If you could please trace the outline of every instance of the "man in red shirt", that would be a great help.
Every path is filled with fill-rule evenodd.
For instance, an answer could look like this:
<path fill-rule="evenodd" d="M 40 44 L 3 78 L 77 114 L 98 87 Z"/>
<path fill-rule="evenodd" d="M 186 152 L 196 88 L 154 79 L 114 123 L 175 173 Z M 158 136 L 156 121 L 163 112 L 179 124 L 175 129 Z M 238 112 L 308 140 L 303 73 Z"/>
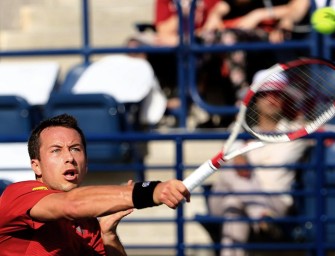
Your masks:
<path fill-rule="evenodd" d="M 36 176 L 36 180 L 14 183 L 8 186 L 0 198 L 0 251 L 2 256 L 47 255 L 81 255 L 105 255 L 122 256 L 127 255 L 120 241 L 116 232 L 117 225 L 122 218 L 132 212 L 134 207 L 138 209 L 164 204 L 174 210 L 182 200 L 190 201 L 190 194 L 181 181 L 177 180 L 145 182 L 134 183 L 130 181 L 125 185 L 85 186 L 79 187 L 87 172 L 87 159 L 85 138 L 75 119 L 65 114 L 43 121 L 32 133 L 28 142 L 28 149 L 32 168 Z"/>

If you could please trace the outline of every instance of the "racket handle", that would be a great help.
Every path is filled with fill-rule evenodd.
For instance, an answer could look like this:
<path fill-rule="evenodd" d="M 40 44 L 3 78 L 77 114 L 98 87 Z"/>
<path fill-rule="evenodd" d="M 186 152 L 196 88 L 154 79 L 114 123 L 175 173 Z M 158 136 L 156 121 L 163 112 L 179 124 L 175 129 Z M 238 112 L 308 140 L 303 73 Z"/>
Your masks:
<path fill-rule="evenodd" d="M 209 160 L 204 163 L 194 171 L 185 179 L 184 179 L 183 183 L 189 191 L 190 192 L 204 181 L 220 167 L 220 159 L 222 162 L 222 158 L 223 154 L 220 152 L 217 156 L 210 160 Z"/>

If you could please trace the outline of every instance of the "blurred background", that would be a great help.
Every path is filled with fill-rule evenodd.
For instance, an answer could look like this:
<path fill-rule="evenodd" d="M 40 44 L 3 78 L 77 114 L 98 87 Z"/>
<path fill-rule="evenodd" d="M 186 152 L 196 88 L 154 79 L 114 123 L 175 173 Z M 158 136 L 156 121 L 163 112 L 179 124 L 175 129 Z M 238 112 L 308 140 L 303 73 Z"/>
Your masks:
<path fill-rule="evenodd" d="M 332 59 L 334 42 L 332 35 L 320 35 L 311 29 L 310 24 L 296 37 L 278 44 L 264 42 L 230 45 L 221 44 L 207 45 L 195 38 L 180 40 L 174 45 L 152 44 L 152 30 L 143 36 L 141 26 L 152 25 L 155 19 L 155 0 L 135 0 L 127 1 L 105 0 L 0 0 L 0 155 L 0 178 L 4 180 L 3 187 L 10 182 L 33 178 L 26 149 L 26 140 L 33 126 L 43 118 L 64 111 L 78 115 L 90 142 L 91 161 L 90 170 L 85 184 L 122 184 L 129 179 L 140 180 L 164 180 L 176 177 L 181 179 L 221 149 L 222 142 L 229 134 L 227 130 L 237 109 L 235 93 L 227 93 L 226 89 L 231 86 L 226 77 L 215 79 L 216 73 L 208 73 L 211 79 L 206 79 L 209 90 L 205 96 L 198 85 L 202 80 L 196 75 L 198 63 L 209 55 L 220 56 L 224 53 L 243 49 L 250 53 L 247 61 L 249 82 L 257 70 L 269 67 L 278 61 L 277 55 L 293 57 L 299 56 L 314 56 Z M 204 229 L 203 222 L 214 222 L 211 218 L 198 220 L 197 216 L 208 217 L 205 188 L 201 186 L 193 192 L 191 203 L 183 205 L 174 211 L 165 206 L 136 211 L 122 221 L 117 229 L 129 255 L 188 255 L 192 256 L 215 255 L 210 231 Z M 251 252 L 256 255 L 287 253 L 306 255 L 325 255 L 334 249 L 334 216 L 331 211 L 333 199 L 332 163 L 326 161 L 326 147 L 325 140 L 332 141 L 334 136 L 332 127 L 326 127 L 325 132 L 315 135 L 312 139 L 316 144 L 313 157 L 292 167 L 309 170 L 312 177 L 297 194 L 311 199 L 307 210 L 296 215 L 293 238 L 283 244 L 260 241 Z M 159 63 L 164 70 L 168 70 L 175 76 L 173 89 L 165 85 L 166 77 L 159 77 L 158 83 L 162 88 L 155 92 L 155 85 L 135 87 L 142 76 L 136 69 L 124 69 L 132 64 L 115 64 L 113 71 L 105 66 L 90 72 L 102 84 L 108 80 L 113 88 L 123 87 L 127 94 L 142 94 L 142 89 L 149 87 L 149 100 L 145 97 L 133 101 L 123 98 L 124 94 L 116 98 L 118 102 L 112 104 L 107 98 L 108 90 L 99 91 L 95 85 L 87 92 L 94 93 L 103 93 L 104 97 L 82 98 L 64 97 L 63 93 L 73 94 L 72 88 L 88 68 L 109 57 L 120 54 L 127 56 L 150 54 L 150 64 Z M 157 81 L 154 77 L 159 71 L 155 69 L 148 71 L 148 82 Z M 131 38 L 142 39 L 141 44 L 130 47 L 128 43 Z M 94 119 L 88 118 L 91 107 L 102 111 L 93 113 Z M 182 21 L 181 1 L 175 1 L 179 7 L 177 13 Z M 170 99 L 178 99 L 177 105 L 170 108 Z M 108 74 L 123 75 L 117 82 L 113 81 L 113 76 Z M 205 183 L 210 184 L 217 178 L 214 174 Z M 318 6 L 311 0 L 310 13 Z M 132 85 L 120 83 L 132 79 Z M 219 219 L 214 221 L 215 226 L 223 221 Z M 164 58 L 169 54 L 173 56 L 172 60 Z M 109 122 L 119 123 L 117 128 Z M 329 153 L 328 161 L 334 157 Z M 217 57 L 211 65 L 216 65 Z M 13 95 L 15 99 L 5 98 Z M 218 63 L 217 70 L 222 68 Z M 206 70 L 211 70 L 210 64 Z"/>

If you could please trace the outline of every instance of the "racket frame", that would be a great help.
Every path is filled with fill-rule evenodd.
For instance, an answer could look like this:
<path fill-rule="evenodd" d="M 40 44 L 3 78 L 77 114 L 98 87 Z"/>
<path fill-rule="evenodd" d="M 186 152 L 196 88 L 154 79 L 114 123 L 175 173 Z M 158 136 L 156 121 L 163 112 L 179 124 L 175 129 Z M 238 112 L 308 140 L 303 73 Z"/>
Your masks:
<path fill-rule="evenodd" d="M 205 162 L 188 176 L 183 182 L 190 192 L 221 167 L 223 163 L 239 155 L 244 154 L 252 150 L 262 147 L 268 143 L 288 142 L 314 132 L 321 126 L 335 116 L 335 103 L 326 111 L 322 114 L 318 120 L 298 130 L 288 134 L 276 134 L 269 135 L 257 133 L 248 126 L 245 121 L 245 117 L 248 104 L 255 94 L 268 78 L 274 74 L 280 73 L 294 67 L 306 64 L 322 64 L 328 66 L 334 70 L 335 70 L 334 64 L 326 60 L 315 58 L 302 58 L 283 64 L 277 64 L 269 68 L 267 76 L 251 85 L 245 97 L 241 103 L 239 112 L 237 114 L 235 123 L 232 129 L 231 133 L 223 147 L 223 150 L 218 153 L 215 157 Z M 240 132 L 242 127 L 249 133 L 260 140 L 260 141 L 251 142 L 241 149 L 231 151 L 232 146 Z"/>

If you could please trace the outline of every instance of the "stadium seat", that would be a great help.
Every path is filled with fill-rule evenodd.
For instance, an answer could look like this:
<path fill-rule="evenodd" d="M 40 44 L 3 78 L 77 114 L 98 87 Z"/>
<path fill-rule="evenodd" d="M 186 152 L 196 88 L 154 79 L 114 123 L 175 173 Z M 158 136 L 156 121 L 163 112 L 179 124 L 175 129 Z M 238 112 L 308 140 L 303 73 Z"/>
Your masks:
<path fill-rule="evenodd" d="M 7 180 L 1 179 L 0 180 L 0 196 L 2 194 L 6 187 L 10 184 L 11 184 L 11 182 Z"/>
<path fill-rule="evenodd" d="M 0 136 L 5 137 L 22 137 L 24 138 L 29 136 L 32 127 L 32 123 L 30 113 L 31 107 L 27 101 L 23 98 L 19 96 L 13 96 L 0 96 Z"/>
<path fill-rule="evenodd" d="M 83 64 L 78 64 L 72 67 L 66 75 L 64 81 L 61 83 L 59 85 L 58 83 L 56 88 L 54 88 L 54 92 L 65 93 L 71 93 L 72 90 L 74 86 L 80 77 L 82 75 L 89 65 L 89 63 L 81 63 Z"/>
<path fill-rule="evenodd" d="M 162 117 L 166 109 L 167 101 L 154 74 L 152 67 L 146 60 L 132 57 L 122 54 L 118 55 L 112 55 L 104 57 L 97 61 L 89 65 L 89 66 L 73 86 L 71 92 L 75 94 L 92 93 L 104 93 L 113 96 L 119 102 L 130 106 L 127 111 L 127 114 L 138 115 L 138 121 L 143 125 L 156 125 Z M 134 105 L 137 110 L 135 113 L 128 113 Z"/>
<path fill-rule="evenodd" d="M 124 54 L 119 54 L 115 55 L 110 55 L 91 63 L 83 63 L 72 67 L 65 77 L 64 81 L 58 84 L 52 91 L 52 93 L 71 93 L 75 94 L 102 93 L 113 96 L 118 102 L 125 105 L 127 114 L 134 122 L 134 128 L 140 131 L 143 127 L 154 126 L 159 122 L 163 115 L 166 109 L 167 99 L 162 91 L 151 66 L 148 61 L 141 59 L 128 56 Z"/>
<path fill-rule="evenodd" d="M 103 163 L 107 164 L 114 163 L 119 163 L 127 161 L 129 157 L 130 148 L 129 143 L 123 142 L 95 141 L 91 141 L 90 137 L 101 137 L 121 133 L 125 131 L 124 107 L 123 104 L 119 104 L 112 96 L 104 94 L 73 94 L 65 93 L 63 94 L 52 94 L 48 102 L 45 107 L 45 116 L 50 117 L 65 113 L 71 114 L 76 117 L 80 125 L 88 140 L 87 150 L 88 152 L 89 163 Z"/>
<path fill-rule="evenodd" d="M 1 157 L 0 166 L 0 193 L 3 187 L 3 184 L 1 180 L 5 180 L 13 182 L 29 179 L 34 179 L 33 171 L 31 170 L 29 157 L 27 147 L 27 140 L 31 132 L 33 124 L 31 106 L 23 97 L 11 95 L 5 96 L 4 95 L 0 97 L 0 153 Z"/>

